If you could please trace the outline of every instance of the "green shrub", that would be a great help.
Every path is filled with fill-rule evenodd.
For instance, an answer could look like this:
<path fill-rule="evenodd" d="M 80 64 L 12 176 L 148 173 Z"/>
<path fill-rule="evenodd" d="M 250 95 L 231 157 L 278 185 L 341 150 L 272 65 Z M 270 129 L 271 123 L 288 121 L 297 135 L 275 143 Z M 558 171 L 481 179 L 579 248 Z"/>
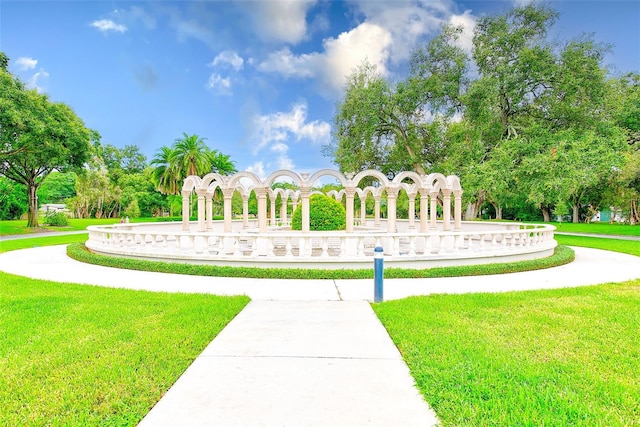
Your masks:
<path fill-rule="evenodd" d="M 320 194 L 315 194 L 310 197 L 309 205 L 310 203 L 309 212 L 310 230 L 315 231 L 320 231 L 343 230 L 346 228 L 346 213 L 344 208 L 341 203 L 328 196 Z M 292 230 L 302 230 L 302 207 L 300 204 L 294 212 L 292 218 Z"/>
<path fill-rule="evenodd" d="M 46 213 L 44 221 L 44 224 L 50 226 L 58 226 L 60 227 L 69 225 L 69 221 L 67 216 L 64 212 L 59 212 L 51 211 Z"/>

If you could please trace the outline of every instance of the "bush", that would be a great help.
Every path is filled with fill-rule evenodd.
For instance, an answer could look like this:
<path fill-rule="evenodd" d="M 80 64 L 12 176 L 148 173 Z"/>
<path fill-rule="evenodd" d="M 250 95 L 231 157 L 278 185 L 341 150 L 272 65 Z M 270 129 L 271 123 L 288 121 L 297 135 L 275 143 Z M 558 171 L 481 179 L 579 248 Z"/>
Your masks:
<path fill-rule="evenodd" d="M 55 226 L 60 227 L 69 225 L 69 221 L 67 215 L 62 212 L 51 211 L 46 213 L 44 221 L 44 224 L 50 226 Z"/>
<path fill-rule="evenodd" d="M 310 197 L 309 219 L 310 221 L 310 230 L 317 231 L 344 230 L 346 227 L 346 213 L 344 208 L 341 203 L 328 196 L 319 194 L 315 194 Z M 292 230 L 302 230 L 302 207 L 300 204 L 294 212 L 292 218 Z"/>

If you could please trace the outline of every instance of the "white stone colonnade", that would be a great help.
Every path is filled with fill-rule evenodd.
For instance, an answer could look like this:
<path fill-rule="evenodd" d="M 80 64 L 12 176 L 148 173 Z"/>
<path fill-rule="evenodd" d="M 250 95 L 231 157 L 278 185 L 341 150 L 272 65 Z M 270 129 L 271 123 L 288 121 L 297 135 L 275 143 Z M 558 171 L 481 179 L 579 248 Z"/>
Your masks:
<path fill-rule="evenodd" d="M 248 198 L 253 191 L 258 201 L 258 231 L 263 234 L 270 227 L 277 226 L 276 200 L 279 194 L 283 203 L 279 214 L 282 225 L 288 224 L 287 203 L 291 199 L 294 210 L 299 201 L 302 208 L 302 233 L 309 232 L 309 200 L 314 184 L 322 177 L 329 176 L 338 180 L 343 188 L 339 191 L 332 190 L 327 194 L 339 200 L 346 196 L 346 233 L 353 233 L 355 228 L 354 207 L 356 194 L 360 201 L 360 226 L 366 225 L 366 200 L 370 195 L 374 200 L 374 227 L 380 227 L 381 200 L 386 193 L 387 207 L 387 231 L 392 233 L 396 231 L 396 201 L 401 190 L 405 191 L 409 199 L 409 227 L 424 232 L 437 229 L 437 208 L 439 199 L 442 205 L 442 231 L 460 230 L 462 222 L 462 190 L 459 178 L 454 175 L 447 176 L 437 173 L 422 175 L 409 171 L 399 173 L 391 180 L 379 171 L 373 170 L 366 170 L 356 174 L 343 174 L 335 170 L 323 169 L 312 174 L 304 173 L 299 174 L 290 170 L 278 170 L 263 180 L 251 172 L 241 172 L 228 176 L 211 173 L 201 178 L 193 175 L 186 178 L 182 188 L 182 231 L 189 231 L 189 203 L 190 195 L 195 192 L 197 196 L 197 231 L 203 232 L 212 230 L 213 197 L 216 189 L 220 189 L 223 195 L 224 232 L 232 232 L 232 199 L 235 192 L 239 191 L 243 204 L 243 228 L 248 228 Z M 290 178 L 297 190 L 277 188 L 272 189 L 272 184 L 280 177 Z M 420 194 L 419 215 L 419 228 L 415 227 L 416 206 L 415 199 Z M 271 223 L 268 223 L 267 198 L 270 199 Z M 365 180 L 375 183 L 362 189 L 360 183 Z M 451 200 L 452 194 L 454 199 L 453 213 Z"/>

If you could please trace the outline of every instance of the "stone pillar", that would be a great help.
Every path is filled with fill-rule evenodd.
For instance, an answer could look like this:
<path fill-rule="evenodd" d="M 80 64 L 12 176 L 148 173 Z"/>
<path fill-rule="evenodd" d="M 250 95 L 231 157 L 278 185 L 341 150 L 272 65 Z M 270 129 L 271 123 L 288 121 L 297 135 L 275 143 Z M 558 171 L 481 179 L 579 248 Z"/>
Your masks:
<path fill-rule="evenodd" d="M 436 221 L 437 219 L 437 197 L 439 192 L 437 191 L 434 191 L 430 192 L 430 228 L 435 230 L 437 227 Z"/>
<path fill-rule="evenodd" d="M 310 205 L 309 200 L 311 192 L 311 187 L 305 186 L 300 188 L 301 204 L 302 213 L 301 211 L 302 227 L 302 232 L 306 233 L 310 231 Z"/>
<path fill-rule="evenodd" d="M 228 233 L 232 231 L 232 200 L 235 189 L 233 188 L 225 188 L 222 189 L 224 200 L 224 206 L 223 210 L 224 220 L 224 232 Z"/>
<path fill-rule="evenodd" d="M 462 208 L 462 190 L 454 190 L 454 220 L 455 224 L 453 229 L 457 231 L 461 230 Z"/>
<path fill-rule="evenodd" d="M 198 232 L 202 232 L 206 231 L 205 216 L 205 194 L 206 190 L 202 189 L 198 189 L 196 192 L 198 197 L 197 200 L 198 212 L 197 210 L 198 216 Z"/>
<path fill-rule="evenodd" d="M 267 189 L 263 187 L 261 188 L 254 188 L 255 193 L 258 201 L 258 227 L 260 233 L 265 233 L 267 230 Z"/>
<path fill-rule="evenodd" d="M 270 222 L 271 226 L 276 226 L 277 224 L 276 219 L 276 203 L 277 195 L 275 194 L 270 194 Z"/>
<path fill-rule="evenodd" d="M 415 201 L 416 193 L 411 192 L 413 193 L 407 193 L 409 200 L 409 213 L 408 211 L 409 219 L 409 229 L 414 229 L 415 227 Z"/>
<path fill-rule="evenodd" d="M 399 191 L 399 187 L 386 187 L 387 199 L 387 224 L 388 232 L 392 233 L 396 233 L 396 202 Z"/>
<path fill-rule="evenodd" d="M 443 198 L 443 231 L 449 231 L 451 227 L 450 228 L 451 210 L 451 190 L 445 189 L 442 190 Z"/>
<path fill-rule="evenodd" d="M 287 222 L 287 206 L 288 198 L 283 194 L 281 194 L 281 201 L 280 218 L 282 225 L 282 226 L 286 226 Z"/>
<path fill-rule="evenodd" d="M 361 226 L 366 226 L 366 197 L 362 196 L 360 196 L 360 214 Z"/>
<path fill-rule="evenodd" d="M 206 194 L 205 192 L 206 210 L 205 214 L 206 224 L 206 229 L 207 231 L 212 230 L 213 226 L 212 221 L 212 211 L 213 211 L 212 207 L 213 203 L 212 198 L 213 200 L 213 194 L 208 192 Z"/>
<path fill-rule="evenodd" d="M 420 189 L 420 232 L 428 232 L 428 190 L 424 189 Z"/>
<path fill-rule="evenodd" d="M 354 229 L 354 198 L 356 190 L 355 187 L 345 187 L 346 203 L 346 233 L 353 233 Z"/>
<path fill-rule="evenodd" d="M 190 202 L 189 198 L 190 198 L 191 191 L 182 191 L 182 231 L 189 231 L 189 220 Z"/>
<path fill-rule="evenodd" d="M 374 222 L 375 226 L 380 226 L 380 203 L 381 197 L 382 196 L 378 195 L 373 197 L 375 202 L 374 207 Z"/>
<path fill-rule="evenodd" d="M 248 219 L 249 213 L 248 204 L 249 196 L 243 194 L 242 196 L 242 200 L 243 206 L 242 204 L 243 214 L 243 229 L 247 229 L 248 227 Z"/>

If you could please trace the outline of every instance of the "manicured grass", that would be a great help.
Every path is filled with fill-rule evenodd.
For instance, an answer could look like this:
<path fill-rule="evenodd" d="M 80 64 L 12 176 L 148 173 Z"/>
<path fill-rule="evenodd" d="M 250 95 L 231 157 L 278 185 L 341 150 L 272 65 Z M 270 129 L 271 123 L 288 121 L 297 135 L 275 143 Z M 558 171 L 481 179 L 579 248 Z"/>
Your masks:
<path fill-rule="evenodd" d="M 85 219 L 69 219 L 69 225 L 64 227 L 58 227 L 44 226 L 44 218 L 39 218 L 40 227 L 36 229 L 26 227 L 28 220 L 22 220 L 0 221 L 0 235 L 33 234 L 45 233 L 49 231 L 59 232 L 70 231 L 78 231 L 85 230 L 88 225 L 106 225 L 119 223 L 119 219 L 115 218 L 107 218 L 97 219 L 93 218 Z M 156 222 L 159 218 L 133 218 L 130 222 Z"/>
<path fill-rule="evenodd" d="M 146 271 L 206 276 L 293 279 L 373 279 L 373 268 L 354 270 L 343 269 L 337 270 L 269 268 L 249 267 L 233 267 L 165 262 L 107 256 L 90 252 L 83 244 L 79 243 L 67 246 L 67 254 L 72 258 L 82 262 L 110 267 Z M 553 256 L 537 260 L 506 263 L 445 267 L 437 267 L 426 269 L 410 269 L 386 268 L 384 274 L 385 278 L 421 278 L 471 276 L 480 275 L 501 274 L 549 268 L 566 264 L 574 260 L 576 254 L 568 247 L 557 247 Z"/>
<path fill-rule="evenodd" d="M 555 226 L 558 232 L 584 233 L 591 234 L 613 235 L 630 236 L 640 236 L 640 225 L 611 224 L 607 223 L 593 222 L 588 224 L 584 223 L 579 223 L 577 224 L 564 222 L 562 223 L 552 222 L 551 224 Z"/>
<path fill-rule="evenodd" d="M 48 236 L 0 241 L 0 253 L 13 250 L 31 248 L 39 246 L 46 246 L 76 243 L 82 243 L 86 241 L 89 236 L 85 233 L 83 234 L 74 234 L 55 236 Z"/>
<path fill-rule="evenodd" d="M 165 294 L 55 283 L 0 273 L 0 399 L 0 426 L 83 426 L 92 425 L 115 426 L 135 426 L 213 338 L 249 302 L 247 297 L 221 297 L 206 295 Z"/>
<path fill-rule="evenodd" d="M 640 240 L 628 240 L 579 236 L 555 235 L 555 238 L 560 245 L 587 247 L 625 253 L 633 255 L 640 256 Z"/>
<path fill-rule="evenodd" d="M 640 345 L 637 334 L 640 329 L 640 279 L 625 283 L 546 291 L 456 295 L 435 295 L 374 304 L 373 308 L 403 355 L 421 392 L 446 426 L 623 426 L 640 425 Z"/>

